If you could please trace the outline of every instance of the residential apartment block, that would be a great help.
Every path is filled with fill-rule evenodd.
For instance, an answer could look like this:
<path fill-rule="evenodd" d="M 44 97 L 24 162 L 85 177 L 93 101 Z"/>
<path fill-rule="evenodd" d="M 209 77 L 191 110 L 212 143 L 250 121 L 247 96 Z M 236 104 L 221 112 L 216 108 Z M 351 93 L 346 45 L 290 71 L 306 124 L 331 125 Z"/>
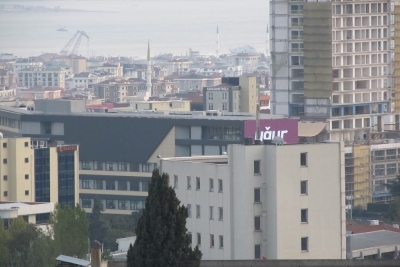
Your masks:
<path fill-rule="evenodd" d="M 63 205 L 67 204 L 73 207 L 78 201 L 79 153 L 79 147 L 76 145 L 69 145 L 51 144 L 45 139 L 38 140 L 27 137 L 18 137 L 14 138 L 4 138 L 0 139 L 0 155 L 1 159 L 0 178 L 0 201 L 37 202 L 46 202 L 59 203 Z M 47 126 L 43 125 L 44 129 Z"/>
<path fill-rule="evenodd" d="M 221 77 L 219 76 L 208 76 L 191 73 L 191 74 L 180 76 L 176 78 L 172 79 L 179 84 L 179 90 L 181 91 L 185 91 L 200 90 L 205 87 L 209 87 L 214 86 L 221 84 Z M 168 77 L 165 78 L 168 79 Z"/>
<path fill-rule="evenodd" d="M 0 98 L 11 98 L 16 96 L 16 88 L 17 86 L 16 77 L 11 71 L 3 70 L 0 69 Z"/>
<path fill-rule="evenodd" d="M 227 155 L 174 158 L 160 158 L 159 165 L 161 171 L 169 174 L 170 185 L 174 188 L 178 198 L 188 209 L 187 227 L 192 236 L 192 246 L 198 245 L 205 260 L 296 259 L 346 259 L 344 172 L 340 167 L 344 162 L 343 143 L 333 143 L 278 145 L 253 145 L 251 140 L 246 144 L 229 145 Z"/>
<path fill-rule="evenodd" d="M 258 97 L 258 91 L 255 77 L 240 76 L 242 77 L 222 77 L 222 84 L 216 86 L 203 88 L 203 110 L 216 110 L 232 112 L 237 112 L 256 113 Z"/>
<path fill-rule="evenodd" d="M 19 87 L 24 87 L 28 88 L 38 86 L 52 87 L 53 86 L 58 87 L 65 88 L 65 70 L 60 67 L 46 67 L 48 68 L 42 67 L 44 68 L 26 68 L 22 69 L 17 72 L 18 78 L 17 82 Z"/>
<path fill-rule="evenodd" d="M 363 1 L 359 0 L 347 1 L 284 1 L 273 0 L 270 5 L 271 47 L 272 62 L 271 67 L 271 113 L 276 114 L 283 114 L 308 120 L 324 120 L 328 122 L 323 139 L 350 141 L 360 139 L 367 139 L 369 134 L 383 132 L 386 124 L 390 124 L 392 119 L 389 115 L 391 111 L 391 66 L 390 1 L 383 0 L 373 1 Z"/>

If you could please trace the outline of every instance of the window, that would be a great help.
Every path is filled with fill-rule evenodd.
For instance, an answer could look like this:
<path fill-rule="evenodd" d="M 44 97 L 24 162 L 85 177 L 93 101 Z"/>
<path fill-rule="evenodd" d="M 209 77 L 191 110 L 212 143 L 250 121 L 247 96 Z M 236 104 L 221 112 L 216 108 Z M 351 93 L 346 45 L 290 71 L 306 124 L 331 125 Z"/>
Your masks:
<path fill-rule="evenodd" d="M 193 243 L 192 239 L 193 241 L 193 236 L 192 232 L 188 232 L 188 234 L 190 237 L 190 246 L 192 246 L 192 241 Z"/>
<path fill-rule="evenodd" d="M 300 160 L 301 166 L 307 166 L 307 153 L 301 153 L 300 156 Z"/>
<path fill-rule="evenodd" d="M 82 188 L 85 189 L 91 189 L 91 180 L 82 180 Z"/>
<path fill-rule="evenodd" d="M 255 188 L 254 191 L 254 201 L 255 203 L 259 203 L 261 202 L 260 189 L 261 188 Z"/>
<path fill-rule="evenodd" d="M 29 178 L 29 174 L 25 174 L 25 180 L 28 180 Z"/>
<path fill-rule="evenodd" d="M 393 175 L 397 173 L 397 164 L 395 163 L 389 163 L 391 164 L 387 164 L 387 175 Z"/>
<path fill-rule="evenodd" d="M 225 92 L 223 93 L 222 94 L 222 100 L 227 100 L 227 93 Z"/>
<path fill-rule="evenodd" d="M 3 148 L 7 148 L 7 143 L 3 143 Z"/>
<path fill-rule="evenodd" d="M 7 159 L 5 159 L 7 158 L 3 159 L 3 164 L 7 164 Z"/>
<path fill-rule="evenodd" d="M 255 175 L 259 175 L 260 173 L 260 160 L 256 160 L 255 162 L 254 160 L 254 173 Z"/>
<path fill-rule="evenodd" d="M 213 94 L 214 93 L 210 92 L 208 94 L 208 100 L 213 100 Z"/>
<path fill-rule="evenodd" d="M 196 190 L 200 190 L 200 177 L 196 177 Z"/>
<path fill-rule="evenodd" d="M 106 190 L 115 190 L 115 181 L 106 181 Z"/>
<path fill-rule="evenodd" d="M 209 188 L 210 192 L 213 192 L 214 190 L 214 185 L 213 180 L 211 177 L 209 180 Z"/>
<path fill-rule="evenodd" d="M 214 207 L 212 206 L 209 207 L 210 216 L 209 216 L 211 221 L 212 220 L 214 219 L 213 215 L 214 211 Z"/>
<path fill-rule="evenodd" d="M 301 238 L 301 250 L 304 251 L 308 251 L 308 237 L 305 237 Z"/>
<path fill-rule="evenodd" d="M 106 200 L 106 209 L 114 209 L 116 208 L 115 201 L 116 200 Z"/>
<path fill-rule="evenodd" d="M 259 245 L 255 245 L 255 259 L 260 259 L 261 257 L 261 245 L 257 244 Z"/>
<path fill-rule="evenodd" d="M 178 176 L 176 175 L 174 175 L 174 189 L 177 189 L 178 187 Z"/>
<path fill-rule="evenodd" d="M 223 219 L 223 208 L 221 207 L 219 207 L 219 220 L 222 221 Z"/>
<path fill-rule="evenodd" d="M 219 248 L 223 248 L 223 237 L 221 234 L 219 237 Z"/>
<path fill-rule="evenodd" d="M 118 181 L 118 190 L 125 191 L 128 189 L 127 181 Z"/>
<path fill-rule="evenodd" d="M 214 247 L 214 235 L 212 234 L 210 234 L 210 247 Z"/>
<path fill-rule="evenodd" d="M 254 227 L 255 231 L 260 231 L 261 229 L 261 218 L 260 216 L 256 216 L 255 218 L 254 216 Z"/>
<path fill-rule="evenodd" d="M 308 223 L 308 209 L 301 209 L 301 223 Z"/>
<path fill-rule="evenodd" d="M 8 176 L 6 175 L 4 175 L 3 178 L 4 181 L 7 181 L 8 180 Z"/>
<path fill-rule="evenodd" d="M 4 191 L 3 194 L 4 197 L 7 197 L 8 195 L 8 191 Z"/>
<path fill-rule="evenodd" d="M 189 176 L 187 176 L 187 189 L 190 190 L 191 190 L 191 177 Z"/>
<path fill-rule="evenodd" d="M 208 106 L 208 110 L 213 110 L 214 109 L 213 104 L 214 103 L 209 103 Z"/>
<path fill-rule="evenodd" d="M 201 234 L 199 233 L 197 233 L 197 245 L 200 246 L 201 246 Z"/>
<path fill-rule="evenodd" d="M 24 160 L 25 163 L 28 163 L 29 161 L 28 157 L 27 159 L 26 157 Z"/>
<path fill-rule="evenodd" d="M 301 183 L 301 195 L 307 195 L 308 193 L 308 181 L 303 181 L 299 182 Z"/>
<path fill-rule="evenodd" d="M 94 187 L 93 187 L 94 189 L 103 190 L 103 180 L 95 180 L 93 181 Z"/>
<path fill-rule="evenodd" d="M 218 192 L 223 192 L 223 183 L 222 179 L 218 179 Z"/>
<path fill-rule="evenodd" d="M 227 108 L 227 103 L 222 103 L 222 110 L 225 110 L 226 112 Z"/>
<path fill-rule="evenodd" d="M 196 205 L 196 218 L 200 218 L 200 213 L 201 215 L 200 209 L 200 205 Z"/>
<path fill-rule="evenodd" d="M 138 181 L 130 181 L 130 190 L 133 191 L 140 191 L 140 182 Z"/>
<path fill-rule="evenodd" d="M 291 56 L 291 65 L 294 66 L 302 66 L 304 65 L 303 60 L 303 56 Z"/>
<path fill-rule="evenodd" d="M 144 192 L 148 192 L 149 182 L 142 182 L 142 191 Z"/>
<path fill-rule="evenodd" d="M 29 190 L 25 190 L 25 195 L 28 196 L 29 194 Z"/>
<path fill-rule="evenodd" d="M 85 208 L 91 208 L 92 206 L 91 199 L 82 199 L 82 207 Z"/>
<path fill-rule="evenodd" d="M 192 216 L 192 205 L 190 204 L 187 205 L 188 213 L 188 217 L 191 218 Z"/>
<path fill-rule="evenodd" d="M 28 147 L 28 142 L 25 142 L 24 145 L 26 147 Z"/>

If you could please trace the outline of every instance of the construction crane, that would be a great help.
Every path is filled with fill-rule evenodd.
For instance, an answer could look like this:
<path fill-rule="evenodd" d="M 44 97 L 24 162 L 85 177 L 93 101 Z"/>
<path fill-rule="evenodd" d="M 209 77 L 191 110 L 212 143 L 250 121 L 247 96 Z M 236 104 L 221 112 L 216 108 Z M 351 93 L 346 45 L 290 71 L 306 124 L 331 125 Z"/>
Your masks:
<path fill-rule="evenodd" d="M 73 37 L 70 40 L 64 47 L 61 51 L 60 54 L 63 55 L 72 55 L 77 54 L 79 47 L 80 44 L 83 36 L 87 38 L 89 44 L 89 36 L 83 31 L 77 31 Z M 75 39 L 77 41 L 70 52 L 69 51 L 70 46 L 74 43 Z"/>

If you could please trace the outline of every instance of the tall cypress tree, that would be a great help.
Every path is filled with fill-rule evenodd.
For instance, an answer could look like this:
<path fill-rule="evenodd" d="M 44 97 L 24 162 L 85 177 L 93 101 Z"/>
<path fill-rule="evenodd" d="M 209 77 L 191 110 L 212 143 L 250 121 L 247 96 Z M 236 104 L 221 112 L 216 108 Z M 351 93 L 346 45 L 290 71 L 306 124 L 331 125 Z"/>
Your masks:
<path fill-rule="evenodd" d="M 199 267 L 202 254 L 196 245 L 196 249 L 191 249 L 191 236 L 187 233 L 186 222 L 188 215 L 187 207 L 182 206 L 177 198 L 174 190 L 168 184 L 168 174 L 164 173 L 161 176 L 158 169 L 153 171 L 151 182 L 149 186 L 149 192 L 144 209 L 143 214 L 139 220 L 136 230 L 137 237 L 134 246 L 130 246 L 127 257 L 127 267 L 152 267 L 156 266 L 169 267 Z"/>

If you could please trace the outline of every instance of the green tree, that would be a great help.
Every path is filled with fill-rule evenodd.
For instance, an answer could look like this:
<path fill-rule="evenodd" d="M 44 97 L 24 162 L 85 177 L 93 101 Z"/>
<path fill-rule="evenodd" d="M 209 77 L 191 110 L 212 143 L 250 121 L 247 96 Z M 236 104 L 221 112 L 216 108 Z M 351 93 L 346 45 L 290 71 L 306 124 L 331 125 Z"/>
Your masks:
<path fill-rule="evenodd" d="M 393 221 L 400 221 L 400 197 L 395 197 L 394 201 L 391 204 L 390 202 L 389 211 L 387 214 L 388 219 L 392 220 Z"/>
<path fill-rule="evenodd" d="M 111 253 L 109 249 L 105 250 L 102 252 L 102 261 L 108 261 L 113 259 L 113 255 L 112 257 Z"/>
<path fill-rule="evenodd" d="M 52 248 L 52 239 L 35 226 L 26 222 L 20 217 L 12 220 L 10 227 L 6 230 L 0 225 L 0 266 L 27 267 L 34 267 L 38 266 L 47 267 L 52 267 L 55 263 L 55 257 Z"/>
<path fill-rule="evenodd" d="M 134 245 L 129 247 L 127 258 L 127 267 L 152 267 L 156 266 L 171 267 L 199 267 L 202 255 L 197 246 L 194 250 L 191 247 L 191 238 L 187 231 L 186 225 L 186 221 L 188 214 L 186 207 L 182 206 L 177 198 L 174 190 L 168 184 L 169 176 L 165 173 L 161 176 L 158 169 L 153 171 L 151 182 L 149 186 L 149 194 L 146 200 L 145 208 L 142 216 L 139 220 L 136 230 L 137 238 Z"/>
<path fill-rule="evenodd" d="M 0 267 L 4 267 L 8 266 L 7 264 L 10 260 L 11 255 L 8 249 L 8 245 L 7 244 L 9 239 L 9 235 L 7 231 L 4 228 L 3 223 L 1 217 L 0 219 Z"/>
<path fill-rule="evenodd" d="M 96 240 L 100 242 L 100 243 L 104 243 L 108 232 L 110 228 L 102 213 L 104 210 L 103 206 L 101 202 L 98 198 L 94 198 L 94 205 L 92 209 L 92 212 L 89 217 L 90 237 L 92 241 Z"/>
<path fill-rule="evenodd" d="M 55 250 L 60 254 L 81 258 L 82 258 L 88 253 L 89 223 L 84 210 L 78 205 L 72 208 L 68 205 L 62 207 L 61 205 L 57 204 L 54 211 L 50 214 L 50 222 L 53 229 Z"/>

